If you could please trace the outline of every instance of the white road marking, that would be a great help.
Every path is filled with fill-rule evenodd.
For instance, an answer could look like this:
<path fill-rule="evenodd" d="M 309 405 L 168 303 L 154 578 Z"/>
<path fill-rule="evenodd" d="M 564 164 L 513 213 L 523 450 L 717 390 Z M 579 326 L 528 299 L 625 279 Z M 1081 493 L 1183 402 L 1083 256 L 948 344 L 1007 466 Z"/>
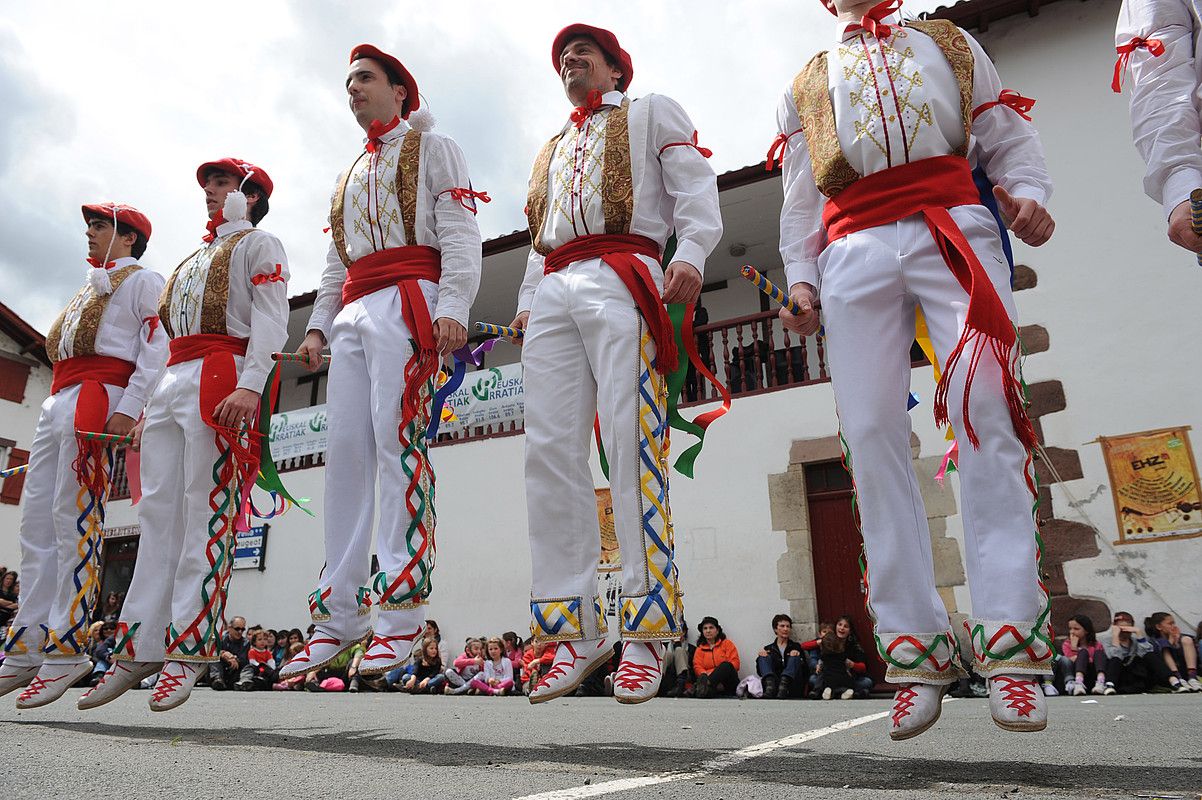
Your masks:
<path fill-rule="evenodd" d="M 549 791 L 520 797 L 514 800 L 576 800 L 661 784 L 695 779 L 717 772 L 778 750 L 794 746 L 878 720 L 888 716 L 889 712 L 880 712 L 836 723 L 829 726 L 795 734 L 784 738 L 746 747 L 703 762 L 697 770 L 668 772 L 647 776 L 617 779 L 600 783 Z"/>

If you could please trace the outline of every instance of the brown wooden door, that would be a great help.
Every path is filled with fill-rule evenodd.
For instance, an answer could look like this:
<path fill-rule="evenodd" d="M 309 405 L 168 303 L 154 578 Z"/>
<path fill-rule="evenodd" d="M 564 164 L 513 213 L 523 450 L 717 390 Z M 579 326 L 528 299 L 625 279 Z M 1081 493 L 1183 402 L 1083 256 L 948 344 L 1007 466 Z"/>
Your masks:
<path fill-rule="evenodd" d="M 817 609 L 820 621 L 833 622 L 844 614 L 852 618 L 855 633 L 866 654 L 868 671 L 878 684 L 883 682 L 885 667 L 875 651 L 872 623 L 865 606 L 864 586 L 859 565 L 862 543 L 853 503 L 853 491 L 850 477 L 839 461 L 806 465 L 806 480 Z"/>

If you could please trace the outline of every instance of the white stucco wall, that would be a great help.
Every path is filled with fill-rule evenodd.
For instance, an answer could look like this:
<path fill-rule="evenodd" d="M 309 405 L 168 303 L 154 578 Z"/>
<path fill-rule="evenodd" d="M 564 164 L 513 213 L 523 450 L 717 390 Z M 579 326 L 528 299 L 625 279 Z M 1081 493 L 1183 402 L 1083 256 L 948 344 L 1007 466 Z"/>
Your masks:
<path fill-rule="evenodd" d="M 52 375 L 50 368 L 40 365 L 31 369 L 23 402 L 17 404 L 0 399 L 0 437 L 15 440 L 16 448 L 29 450 L 40 413 L 41 405 L 49 395 Z M 0 564 L 19 571 L 20 553 L 18 534 L 24 498 L 19 505 L 0 504 Z M 0 334 L 0 349 L 10 352 L 17 352 L 22 348 L 8 336 Z M 7 459 L 0 467 L 7 467 Z"/>
<path fill-rule="evenodd" d="M 1041 8 L 1037 18 L 1019 16 L 993 24 L 980 39 L 996 62 L 1004 84 L 1038 100 L 1033 115 L 1043 140 L 1056 189 L 1050 208 L 1058 221 L 1054 239 L 1039 251 L 1021 247 L 1017 257 L 1037 269 L 1039 286 L 1017 295 L 1022 322 L 1042 324 L 1049 329 L 1051 350 L 1027 361 L 1027 381 L 1062 380 L 1068 409 L 1042 420 L 1048 445 L 1079 449 L 1084 477 L 1052 489 L 1057 516 L 1096 525 L 1102 552 L 1097 558 L 1067 562 L 1066 575 L 1071 595 L 1098 599 L 1142 617 L 1169 606 L 1192 628 L 1202 617 L 1202 585 L 1195 565 L 1202 563 L 1202 539 L 1129 545 L 1116 548 L 1152 587 L 1139 587 L 1121 576 L 1111 543 L 1118 538 L 1108 478 L 1096 437 L 1181 425 L 1194 426 L 1194 448 L 1202 447 L 1202 371 L 1198 357 L 1202 339 L 1202 272 L 1192 256 L 1167 242 L 1161 208 L 1142 193 L 1143 164 L 1132 144 L 1126 96 L 1115 95 L 1109 88 L 1114 64 L 1113 30 L 1119 7 L 1117 0 L 1091 0 L 1085 3 L 1059 2 Z M 1080 514 L 1070 504 L 1080 500 Z"/>

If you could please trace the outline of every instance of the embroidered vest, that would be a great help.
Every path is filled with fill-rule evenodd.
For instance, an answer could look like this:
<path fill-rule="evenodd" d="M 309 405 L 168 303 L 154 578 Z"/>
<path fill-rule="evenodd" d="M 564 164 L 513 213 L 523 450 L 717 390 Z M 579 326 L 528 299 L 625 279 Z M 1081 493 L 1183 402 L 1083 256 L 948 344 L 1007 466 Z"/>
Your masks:
<path fill-rule="evenodd" d="M 406 244 L 417 245 L 415 231 L 422 132 L 410 129 L 403 137 L 398 158 L 396 183 Z M 337 251 L 344 266 L 349 267 L 352 262 L 346 247 L 346 235 L 344 213 L 347 186 L 358 162 L 368 155 L 365 150 L 356 160 L 343 176 L 333 198 L 330 217 L 331 234 Z"/>
<path fill-rule="evenodd" d="M 606 139 L 602 162 L 602 176 L 601 195 L 606 234 L 628 234 L 633 216 L 633 185 L 629 131 L 629 99 L 624 97 L 622 105 L 609 111 L 606 123 Z M 535 161 L 530 179 L 526 212 L 534 250 L 545 257 L 552 250 L 542 243 L 543 226 L 546 222 L 549 198 L 550 166 L 557 145 L 567 131 L 567 127 L 545 144 Z"/>
<path fill-rule="evenodd" d="M 827 52 L 816 55 L 797 76 L 792 84 L 792 95 L 809 149 L 815 181 L 823 195 L 831 197 L 845 189 L 861 177 L 846 159 L 838 139 L 835 116 L 829 88 Z M 945 56 L 958 83 L 965 134 L 964 144 L 954 154 L 966 157 L 972 127 L 974 58 L 965 36 L 952 22 L 945 20 L 913 20 L 905 22 L 904 27 L 916 30 L 932 38 Z"/>
<path fill-rule="evenodd" d="M 252 228 L 233 233 L 221 241 L 212 256 L 207 271 L 201 308 L 200 334 L 227 335 L 226 318 L 229 295 L 229 271 L 231 258 L 237 244 L 256 229 Z M 190 255 L 179 265 L 168 280 L 159 301 L 159 317 L 169 337 L 174 338 L 187 332 L 176 332 L 171 325 L 172 298 L 175 285 L 181 273 L 204 248 L 200 248 Z"/>
<path fill-rule="evenodd" d="M 54 362 L 59 360 L 59 353 L 64 333 L 71 337 L 71 345 L 69 351 L 72 356 L 96 356 L 95 343 L 102 317 L 109 303 L 121 285 L 128 277 L 142 268 L 137 264 L 131 264 L 108 272 L 113 291 L 106 295 L 99 295 L 93 292 L 90 286 L 83 287 L 68 304 L 52 325 L 46 338 L 45 347 L 48 357 Z"/>

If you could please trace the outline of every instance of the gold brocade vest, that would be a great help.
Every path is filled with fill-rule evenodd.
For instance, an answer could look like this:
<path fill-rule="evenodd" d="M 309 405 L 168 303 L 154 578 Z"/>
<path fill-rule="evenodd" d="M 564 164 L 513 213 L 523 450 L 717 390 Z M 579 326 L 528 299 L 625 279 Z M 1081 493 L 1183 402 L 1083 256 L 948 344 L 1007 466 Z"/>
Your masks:
<path fill-rule="evenodd" d="M 416 246 L 416 211 L 419 187 L 421 144 L 421 132 L 410 129 L 403 137 L 398 158 L 396 183 L 406 244 Z M 368 154 L 365 150 L 356 160 L 343 176 L 333 198 L 330 216 L 330 225 L 333 241 L 343 265 L 349 267 L 352 262 L 347 250 L 344 213 L 346 190 L 356 166 Z"/>
<path fill-rule="evenodd" d="M 235 232 L 221 241 L 210 261 L 205 282 L 204 295 L 202 300 L 200 334 L 227 335 L 226 318 L 229 295 L 229 271 L 232 255 L 237 244 L 256 229 L 252 228 Z M 204 247 L 188 256 L 176 269 L 166 283 L 159 302 L 159 318 L 169 337 L 174 338 L 180 334 L 173 330 L 170 319 L 173 290 L 180 273 Z"/>
<path fill-rule="evenodd" d="M 602 162 L 601 195 L 606 234 L 628 234 L 633 216 L 633 185 L 629 131 L 629 99 L 624 98 L 621 106 L 612 109 L 608 115 L 605 128 L 606 137 Z M 567 131 L 567 127 L 545 144 L 535 161 L 530 179 L 526 212 L 534 251 L 545 256 L 552 250 L 542 242 L 543 227 L 546 223 L 549 195 L 550 167 L 557 145 Z"/>
<path fill-rule="evenodd" d="M 70 352 L 75 357 L 96 355 L 95 344 L 101 320 L 110 301 L 121 285 L 128 277 L 142 268 L 137 263 L 109 271 L 109 278 L 112 285 L 112 292 L 105 295 L 98 295 L 88 286 L 83 287 L 54 321 L 46 338 L 45 347 L 48 356 L 52 362 L 58 361 L 64 323 L 69 310 L 78 304 L 82 304 L 74 331 Z"/>
<path fill-rule="evenodd" d="M 793 99 L 809 149 L 815 182 L 823 195 L 831 197 L 845 189 L 861 177 L 846 159 L 838 139 L 834 109 L 830 96 L 827 55 L 825 51 L 813 58 L 797 76 L 792 85 Z M 912 20 L 904 23 L 904 27 L 916 30 L 932 38 L 945 56 L 958 83 L 965 134 L 964 144 L 954 155 L 966 156 L 972 128 L 974 58 L 964 35 L 952 22 L 945 20 Z"/>

